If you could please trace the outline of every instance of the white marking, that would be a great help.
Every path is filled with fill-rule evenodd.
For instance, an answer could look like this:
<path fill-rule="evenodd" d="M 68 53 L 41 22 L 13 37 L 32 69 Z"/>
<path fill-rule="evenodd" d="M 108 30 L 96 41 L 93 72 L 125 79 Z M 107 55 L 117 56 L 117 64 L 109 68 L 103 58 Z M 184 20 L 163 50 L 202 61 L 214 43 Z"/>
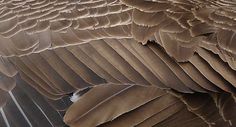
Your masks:
<path fill-rule="evenodd" d="M 4 121 L 7 126 L 8 127 L 10 127 L 10 125 L 3 110 L 1 107 L 0 111 L 4 120 Z"/>
<path fill-rule="evenodd" d="M 17 107 L 20 111 L 23 116 L 26 120 L 27 122 L 30 126 L 31 127 L 33 127 L 31 123 L 25 114 L 21 107 L 18 103 L 11 91 L 9 93 L 12 99 L 16 105 Z"/>
<path fill-rule="evenodd" d="M 50 119 L 49 119 L 42 109 L 41 109 L 39 105 L 38 107 L 38 104 L 33 101 L 33 102 L 43 114 L 52 126 L 54 127 L 53 123 L 51 123 Z"/>

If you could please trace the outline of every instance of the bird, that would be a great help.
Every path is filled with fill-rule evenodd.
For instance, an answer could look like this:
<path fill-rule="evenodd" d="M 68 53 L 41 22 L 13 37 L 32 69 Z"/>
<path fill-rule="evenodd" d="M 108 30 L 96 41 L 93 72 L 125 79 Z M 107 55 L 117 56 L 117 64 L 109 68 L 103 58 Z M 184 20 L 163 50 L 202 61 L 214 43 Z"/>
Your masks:
<path fill-rule="evenodd" d="M 0 127 L 137 127 L 236 127 L 236 121 L 236 0 L 0 0 L 0 123 Z"/>

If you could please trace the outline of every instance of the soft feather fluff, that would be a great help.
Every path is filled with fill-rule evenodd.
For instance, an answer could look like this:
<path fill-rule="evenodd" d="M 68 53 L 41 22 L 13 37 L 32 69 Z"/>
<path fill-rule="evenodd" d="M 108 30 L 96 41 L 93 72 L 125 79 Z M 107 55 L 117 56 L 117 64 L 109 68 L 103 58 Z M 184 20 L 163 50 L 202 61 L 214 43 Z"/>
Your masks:
<path fill-rule="evenodd" d="M 51 127 L 55 126 L 90 127 L 98 126 L 105 127 L 129 127 L 133 126 L 144 127 L 154 126 L 173 127 L 234 127 L 236 123 L 236 93 L 236 63 L 235 59 L 236 49 L 236 0 L 105 0 L 0 0 L 0 7 L 0 113 L 0 125 L 7 126 Z"/>

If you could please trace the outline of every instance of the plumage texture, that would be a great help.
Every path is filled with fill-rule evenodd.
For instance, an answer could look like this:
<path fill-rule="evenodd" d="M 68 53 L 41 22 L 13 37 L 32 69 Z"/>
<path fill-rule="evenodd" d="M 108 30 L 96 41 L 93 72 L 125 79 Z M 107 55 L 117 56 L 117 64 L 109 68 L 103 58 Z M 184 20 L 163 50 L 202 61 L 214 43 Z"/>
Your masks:
<path fill-rule="evenodd" d="M 236 88 L 236 34 L 236 0 L 106 0 L 0 0 L 0 96 L 0 104 L 1 110 L 0 125 L 11 126 L 43 126 L 47 127 L 54 126 L 64 126 L 68 125 L 74 127 L 93 127 L 97 126 L 106 127 L 120 126 L 125 127 L 135 126 L 146 127 L 152 126 L 157 127 L 161 126 L 168 127 L 232 127 L 236 126 Z"/>

